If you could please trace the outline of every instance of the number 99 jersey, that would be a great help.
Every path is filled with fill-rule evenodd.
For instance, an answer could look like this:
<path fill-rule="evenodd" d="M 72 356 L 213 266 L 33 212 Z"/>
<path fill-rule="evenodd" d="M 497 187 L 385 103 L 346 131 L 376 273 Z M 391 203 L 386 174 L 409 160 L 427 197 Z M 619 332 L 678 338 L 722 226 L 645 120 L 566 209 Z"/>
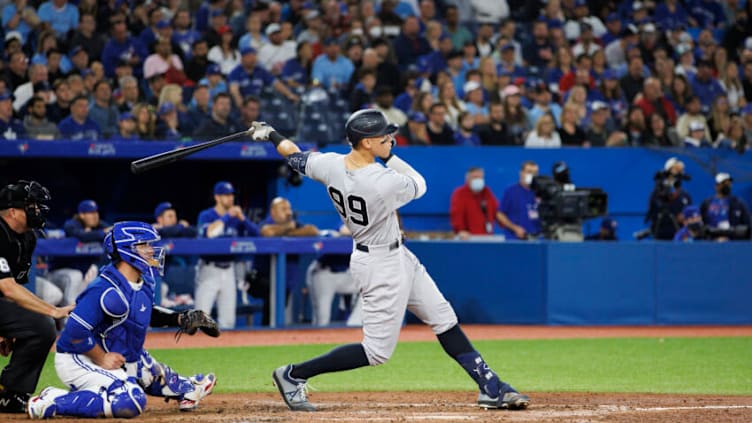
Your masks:
<path fill-rule="evenodd" d="M 396 210 L 417 197 L 418 187 L 413 179 L 386 167 L 377 162 L 355 170 L 347 170 L 345 162 L 345 156 L 337 153 L 313 153 L 308 153 L 305 165 L 305 175 L 324 184 L 327 188 L 327 192 L 344 223 L 352 233 L 353 239 L 357 244 L 372 245 L 388 244 L 401 239 L 401 235 Z"/>

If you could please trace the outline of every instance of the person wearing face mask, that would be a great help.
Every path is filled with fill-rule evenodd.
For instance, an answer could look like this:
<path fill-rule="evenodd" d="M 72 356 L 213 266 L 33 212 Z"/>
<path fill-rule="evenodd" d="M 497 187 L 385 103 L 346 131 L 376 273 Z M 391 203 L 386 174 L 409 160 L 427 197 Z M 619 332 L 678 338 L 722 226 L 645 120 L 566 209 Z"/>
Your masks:
<path fill-rule="evenodd" d="M 697 206 L 689 205 L 683 209 L 682 214 L 684 222 L 684 226 L 676 232 L 673 240 L 677 242 L 691 242 L 705 239 L 705 229 L 700 211 Z"/>
<path fill-rule="evenodd" d="M 504 227 L 504 231 L 507 239 L 527 239 L 531 237 L 537 237 L 541 231 L 541 223 L 538 210 L 539 200 L 531 187 L 532 182 L 534 177 L 538 176 L 539 168 L 534 161 L 525 161 L 520 168 L 519 181 L 506 189 L 502 198 L 499 212 L 496 217 Z"/>
<path fill-rule="evenodd" d="M 482 236 L 493 235 L 495 222 L 501 223 L 498 208 L 498 200 L 489 187 L 485 186 L 484 169 L 479 167 L 470 167 L 465 174 L 465 183 L 453 191 L 450 202 L 450 220 L 453 231 L 459 239 L 465 240 L 473 236 Z"/>
<path fill-rule="evenodd" d="M 715 175 L 715 195 L 704 200 L 700 208 L 702 219 L 709 228 L 728 231 L 728 236 L 722 237 L 728 239 L 749 239 L 750 235 L 749 229 L 750 223 L 750 216 L 748 207 L 743 200 L 732 194 L 732 185 L 733 179 L 729 173 L 722 172 Z"/>
<path fill-rule="evenodd" d="M 684 163 L 673 156 L 664 163 L 664 169 L 655 175 L 655 187 L 650 197 L 648 211 L 645 218 L 645 223 L 650 223 L 650 232 L 655 240 L 672 240 L 683 221 L 682 210 L 692 203 L 691 196 L 681 187 L 683 181 L 690 179 L 684 172 Z"/>

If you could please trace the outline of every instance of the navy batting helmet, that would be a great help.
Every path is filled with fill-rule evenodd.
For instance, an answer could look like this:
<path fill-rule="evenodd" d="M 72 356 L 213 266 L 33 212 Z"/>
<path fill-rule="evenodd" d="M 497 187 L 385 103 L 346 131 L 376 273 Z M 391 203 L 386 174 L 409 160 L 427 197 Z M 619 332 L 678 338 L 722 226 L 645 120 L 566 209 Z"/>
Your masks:
<path fill-rule="evenodd" d="M 346 136 L 348 141 L 354 148 L 361 139 L 381 136 L 394 133 L 399 129 L 398 125 L 389 122 L 386 117 L 381 111 L 374 109 L 365 109 L 353 113 L 347 121 L 345 125 Z"/>

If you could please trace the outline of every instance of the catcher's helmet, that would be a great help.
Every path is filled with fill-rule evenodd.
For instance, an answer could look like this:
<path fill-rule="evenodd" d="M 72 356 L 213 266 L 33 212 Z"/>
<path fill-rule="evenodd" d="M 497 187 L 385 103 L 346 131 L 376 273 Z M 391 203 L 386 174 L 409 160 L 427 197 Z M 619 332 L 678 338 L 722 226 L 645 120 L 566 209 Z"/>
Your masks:
<path fill-rule="evenodd" d="M 43 203 L 50 202 L 51 198 L 49 191 L 43 186 L 35 181 L 20 180 L 16 183 L 7 185 L 0 190 L 0 210 L 11 208 L 21 208 L 25 210 L 27 218 L 27 227 L 34 229 L 40 229 L 44 227 L 46 215 L 49 211 L 49 207 Z"/>
<path fill-rule="evenodd" d="M 151 244 L 160 240 L 160 236 L 152 226 L 146 223 L 135 221 L 116 222 L 104 239 L 103 246 L 106 253 L 114 262 L 123 261 L 129 264 L 142 273 L 155 278 L 155 270 L 161 274 L 163 269 L 165 248 Z"/>
<path fill-rule="evenodd" d="M 381 136 L 394 133 L 399 129 L 398 125 L 388 122 L 387 118 L 381 111 L 374 109 L 365 109 L 355 112 L 350 116 L 345 125 L 346 136 L 349 143 L 355 148 L 361 139 Z"/>

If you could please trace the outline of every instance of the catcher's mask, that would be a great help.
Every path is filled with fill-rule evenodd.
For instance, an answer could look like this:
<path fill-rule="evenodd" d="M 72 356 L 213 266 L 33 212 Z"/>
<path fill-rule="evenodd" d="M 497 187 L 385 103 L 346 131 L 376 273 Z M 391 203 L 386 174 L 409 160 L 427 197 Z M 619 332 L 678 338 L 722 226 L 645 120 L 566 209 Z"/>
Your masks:
<path fill-rule="evenodd" d="M 17 208 L 22 209 L 26 212 L 27 226 L 32 229 L 42 229 L 45 225 L 46 216 L 50 208 L 43 203 L 50 202 L 51 198 L 49 191 L 39 183 L 35 181 L 20 180 L 16 183 L 7 185 L 0 190 L 0 210 L 11 208 Z"/>
<path fill-rule="evenodd" d="M 104 239 L 104 250 L 113 262 L 125 261 L 143 274 L 156 278 L 155 272 L 162 276 L 164 268 L 165 248 L 153 244 L 161 239 L 159 235 L 153 227 L 147 223 L 135 221 L 116 222 L 112 229 Z"/>

